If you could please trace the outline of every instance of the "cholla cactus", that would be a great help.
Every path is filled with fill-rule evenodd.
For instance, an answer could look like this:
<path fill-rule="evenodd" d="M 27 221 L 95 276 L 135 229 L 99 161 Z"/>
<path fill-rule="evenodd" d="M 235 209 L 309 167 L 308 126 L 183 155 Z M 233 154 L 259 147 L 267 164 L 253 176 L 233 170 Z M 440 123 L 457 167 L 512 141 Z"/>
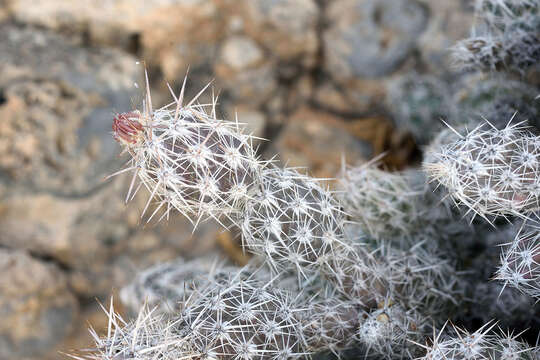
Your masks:
<path fill-rule="evenodd" d="M 392 84 L 390 88 L 388 102 L 394 119 L 398 126 L 408 130 L 412 133 L 419 144 L 426 144 L 436 132 L 442 128 L 442 124 L 441 119 L 447 119 L 452 117 L 452 109 L 453 109 L 449 86 L 433 76 L 412 73 L 401 78 Z"/>
<path fill-rule="evenodd" d="M 497 279 L 501 280 L 517 288 L 525 293 L 540 299 L 540 226 L 534 222 L 525 225 L 521 230 L 513 241 L 505 246 L 501 258 L 501 265 L 497 272 Z"/>
<path fill-rule="evenodd" d="M 477 0 L 477 14 L 484 19 L 487 27 L 486 34 L 477 36 L 460 41 L 453 49 L 454 58 L 458 64 L 465 68 L 473 68 L 483 70 L 508 70 L 522 74 L 526 69 L 536 64 L 540 58 L 540 20 L 539 16 L 540 4 L 537 0 L 525 1 L 495 0 Z"/>
<path fill-rule="evenodd" d="M 424 167 L 431 179 L 445 186 L 455 201 L 466 206 L 476 214 L 486 218 L 492 215 L 511 215 L 528 217 L 527 215 L 538 209 L 540 191 L 538 182 L 540 149 L 539 145 L 539 139 L 519 124 L 510 124 L 502 130 L 495 129 L 488 124 L 478 127 L 465 135 L 459 135 L 459 140 L 439 148 L 430 153 L 424 163 Z"/>
<path fill-rule="evenodd" d="M 225 215 L 234 222 L 238 207 L 245 201 L 248 189 L 258 176 L 260 170 L 263 165 L 256 157 L 251 136 L 242 134 L 239 123 L 215 119 L 215 101 L 210 105 L 200 105 L 195 103 L 198 96 L 183 106 L 185 81 L 178 99 L 173 95 L 175 102 L 159 109 L 153 109 L 149 89 L 142 112 L 134 111 L 117 115 L 114 119 L 113 126 L 114 137 L 131 156 L 129 166 L 118 173 L 134 170 L 133 179 L 127 197 L 128 201 L 141 186 L 133 187 L 137 176 L 151 194 L 143 213 L 145 213 L 152 199 L 156 199 L 159 204 L 149 218 L 149 222 L 162 207 L 165 213 L 160 217 L 168 217 L 171 209 L 175 209 L 196 223 L 208 217 L 219 219 Z"/>
<path fill-rule="evenodd" d="M 449 336 L 443 332 L 444 327 L 440 332 L 433 340 L 433 344 L 428 346 L 422 346 L 427 350 L 423 360 L 446 360 L 450 359 L 461 360 L 482 360 L 486 359 L 493 360 L 536 360 L 537 350 L 516 339 L 520 335 L 514 336 L 510 333 L 500 335 L 492 331 L 494 324 L 487 323 L 475 332 L 471 333 L 453 326 L 454 335 Z"/>

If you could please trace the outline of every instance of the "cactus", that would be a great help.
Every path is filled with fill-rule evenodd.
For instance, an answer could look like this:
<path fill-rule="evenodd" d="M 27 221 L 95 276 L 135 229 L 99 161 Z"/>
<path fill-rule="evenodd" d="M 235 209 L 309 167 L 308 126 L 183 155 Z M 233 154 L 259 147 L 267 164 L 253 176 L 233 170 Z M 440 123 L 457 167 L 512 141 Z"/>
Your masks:
<path fill-rule="evenodd" d="M 453 109 L 449 86 L 445 83 L 435 77 L 427 75 L 423 75 L 413 72 L 403 77 L 391 84 L 389 91 L 388 102 L 394 119 L 399 128 L 403 128 L 411 132 L 418 143 L 423 145 L 429 142 L 430 138 L 440 130 L 443 126 L 441 120 L 451 118 Z"/>
<path fill-rule="evenodd" d="M 536 65 L 540 56 L 540 20 L 539 16 L 540 4 L 537 0 L 525 1 L 493 0 L 477 0 L 477 14 L 484 20 L 486 29 L 483 34 L 458 42 L 453 49 L 454 60 L 463 68 L 468 68 L 492 71 L 509 71 L 524 74 L 527 69 Z M 481 32 L 482 28 L 477 30 Z"/>
<path fill-rule="evenodd" d="M 180 261 L 159 265 L 140 274 L 121 294 L 138 318 L 126 323 L 110 310 L 110 328 L 106 338 L 95 337 L 97 348 L 88 359 L 172 359 L 185 358 L 240 359 L 294 359 L 329 352 L 341 357 L 344 351 L 355 348 L 368 355 L 391 360 L 419 357 L 441 357 L 506 359 L 511 350 L 527 357 L 534 352 L 513 337 L 491 334 L 489 324 L 472 334 L 455 328 L 461 343 L 454 338 L 435 339 L 433 347 L 421 345 L 435 327 L 439 327 L 451 316 L 459 317 L 475 282 L 463 275 L 486 263 L 469 262 L 469 257 L 485 254 L 476 247 L 487 227 L 472 215 L 468 220 L 444 197 L 466 206 L 469 212 L 495 224 L 495 216 L 531 218 L 538 208 L 537 172 L 538 168 L 537 137 L 521 123 L 511 124 L 515 111 L 525 109 L 520 119 L 533 118 L 538 114 L 533 88 L 516 81 L 481 82 L 482 87 L 453 95 L 446 84 L 434 78 L 414 73 L 397 81 L 390 90 L 390 106 L 397 123 L 411 131 L 422 146 L 440 127 L 442 117 L 456 123 L 459 130 L 445 129 L 425 152 L 424 167 L 433 184 L 426 184 L 426 176 L 418 170 L 390 173 L 376 168 L 376 162 L 343 171 L 342 191 L 335 193 L 298 169 L 280 168 L 258 157 L 250 135 L 244 134 L 239 123 L 216 119 L 216 99 L 208 105 L 195 103 L 204 90 L 184 106 L 184 86 L 171 104 L 154 110 L 148 86 L 142 110 L 118 114 L 113 120 L 113 135 L 130 157 L 127 167 L 112 175 L 134 171 L 127 201 L 143 186 L 151 194 L 142 216 L 154 205 L 147 220 L 168 218 L 173 209 L 190 219 L 194 226 L 211 217 L 239 234 L 244 250 L 254 254 L 254 264 L 241 268 L 203 261 Z M 507 51 L 503 54 L 469 49 L 463 64 L 485 69 L 527 70 L 535 56 L 535 20 L 530 17 L 537 12 L 536 0 L 478 0 L 477 11 L 483 11 L 493 49 Z M 519 286 L 526 293 L 538 297 L 538 240 L 534 230 L 509 242 L 501 257 L 502 265 L 497 274 L 502 289 L 508 284 Z M 497 124 L 474 125 L 471 131 L 459 116 L 490 115 Z M 490 288 L 483 293 L 492 296 Z"/>
<path fill-rule="evenodd" d="M 454 94 L 454 100 L 459 110 L 461 120 L 452 121 L 452 124 L 460 124 L 465 120 L 470 124 L 478 125 L 487 120 L 498 129 L 506 128 L 511 118 L 513 123 L 525 122 L 539 130 L 540 126 L 537 119 L 540 114 L 540 101 L 535 100 L 538 91 L 535 87 L 513 79 L 508 76 L 489 77 L 484 74 L 474 74 L 465 78 L 459 85 L 460 90 Z"/>
<path fill-rule="evenodd" d="M 402 174 L 393 174 L 380 170 L 372 163 L 368 163 L 361 166 L 345 170 L 340 178 L 340 187 L 339 198 L 347 214 L 358 222 L 366 232 L 376 239 L 390 239 L 411 234 L 417 225 L 421 215 L 417 199 L 419 194 L 411 186 Z"/>
<path fill-rule="evenodd" d="M 176 209 L 195 223 L 208 218 L 221 219 L 225 216 L 234 223 L 238 208 L 245 199 L 248 189 L 256 179 L 263 164 L 258 159 L 252 144 L 252 137 L 241 132 L 240 123 L 220 120 L 215 117 L 215 99 L 211 105 L 211 111 L 207 112 L 209 106 L 195 103 L 198 96 L 183 106 L 184 91 L 186 80 L 178 97 L 173 94 L 174 102 L 160 109 L 153 109 L 149 90 L 142 111 L 134 111 L 117 115 L 113 122 L 113 134 L 115 138 L 131 156 L 128 167 L 115 174 L 134 170 L 133 178 L 127 197 L 128 201 L 143 184 L 151 194 L 143 213 L 145 213 L 152 200 L 156 199 L 159 204 L 148 219 L 149 222 L 162 207 L 164 211 L 160 218 L 168 218 L 171 210 Z M 135 181 L 138 176 L 141 184 L 135 188 Z"/>
<path fill-rule="evenodd" d="M 540 298 L 540 227 L 536 221 L 528 221 L 520 230 L 514 240 L 504 246 L 501 256 L 501 265 L 498 270 L 496 278 L 505 282 L 505 284 L 510 284 L 527 294 L 533 297 Z"/>
<path fill-rule="evenodd" d="M 426 360 L 461 359 L 465 360 L 486 359 L 492 359 L 509 360 L 513 359 L 528 360 L 533 360 L 537 358 L 537 350 L 518 340 L 519 335 L 514 336 L 510 333 L 506 334 L 500 334 L 492 331 L 495 324 L 487 323 L 480 328 L 472 333 L 454 326 L 453 329 L 454 334 L 444 334 L 444 327 L 433 340 L 433 344 L 424 346 L 426 350 L 426 355 L 421 359 Z"/>
<path fill-rule="evenodd" d="M 242 275 L 243 271 L 239 271 L 218 282 L 212 282 L 195 290 L 185 301 L 178 312 L 171 314 L 159 314 L 153 309 L 143 308 L 135 322 L 125 323 L 112 309 L 108 312 L 109 320 L 109 329 L 106 338 L 102 339 L 96 336 L 96 350 L 86 358 L 90 359 L 175 359 L 186 358 L 219 359 L 235 358 L 242 359 L 294 359 L 304 355 L 305 344 L 299 330 L 301 326 L 299 321 L 301 309 L 296 306 L 294 299 L 285 292 L 275 288 L 272 282 L 262 282 Z"/>
<path fill-rule="evenodd" d="M 262 171 L 260 184 L 250 189 L 250 200 L 246 203 L 242 218 L 242 231 L 243 245 L 251 251 L 265 258 L 273 270 L 294 270 L 301 279 L 308 279 L 318 274 L 325 265 L 328 257 L 347 248 L 343 238 L 344 219 L 338 205 L 329 191 L 325 190 L 314 180 L 291 169 L 268 168 Z"/>
<path fill-rule="evenodd" d="M 432 180 L 438 182 L 446 187 L 455 201 L 468 207 L 470 211 L 485 218 L 489 216 L 508 215 L 526 217 L 531 213 L 538 209 L 538 184 L 536 180 L 538 176 L 539 156 L 538 138 L 520 124 L 509 124 L 503 129 L 499 130 L 493 127 L 489 123 L 480 126 L 465 134 L 459 134 L 459 140 L 433 150 L 424 163 L 424 167 Z"/>

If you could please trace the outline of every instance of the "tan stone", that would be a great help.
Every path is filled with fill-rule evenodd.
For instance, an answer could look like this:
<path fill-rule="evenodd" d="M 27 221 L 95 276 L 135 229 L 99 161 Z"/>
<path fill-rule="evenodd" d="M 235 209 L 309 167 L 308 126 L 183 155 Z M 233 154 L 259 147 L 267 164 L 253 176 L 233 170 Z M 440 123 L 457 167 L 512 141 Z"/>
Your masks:
<path fill-rule="evenodd" d="M 364 161 L 371 157 L 371 148 L 369 144 L 353 136 L 349 131 L 347 123 L 341 119 L 330 114 L 305 107 L 303 107 L 293 114 L 275 142 L 270 148 L 269 153 L 278 153 L 280 161 L 290 167 L 306 167 L 314 176 L 326 178 L 333 178 L 337 177 L 341 169 L 343 159 L 352 164 Z"/>

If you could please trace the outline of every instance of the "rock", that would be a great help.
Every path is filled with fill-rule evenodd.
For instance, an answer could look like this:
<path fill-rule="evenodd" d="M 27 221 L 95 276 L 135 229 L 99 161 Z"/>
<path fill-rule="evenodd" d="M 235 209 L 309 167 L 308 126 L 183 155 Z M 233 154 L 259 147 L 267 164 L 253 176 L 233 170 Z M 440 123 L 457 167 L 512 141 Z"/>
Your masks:
<path fill-rule="evenodd" d="M 383 76 L 394 72 L 407 57 L 415 47 L 417 38 L 425 28 L 428 18 L 428 14 L 425 8 L 417 2 L 412 0 L 388 0 L 372 1 L 350 0 L 338 0 L 333 2 L 328 6 L 327 13 L 328 28 L 323 32 L 325 68 L 335 82 L 345 84 L 352 78 L 370 78 Z"/>
<path fill-rule="evenodd" d="M 191 80 L 198 86 L 205 85 L 208 81 L 208 69 L 212 67 L 217 55 L 218 46 L 227 34 L 226 30 L 228 17 L 223 12 L 218 5 L 221 1 L 213 0 L 191 0 L 161 1 L 144 2 L 152 10 L 139 12 L 136 16 L 130 20 L 140 24 L 138 31 L 141 41 L 142 53 L 147 62 L 153 66 L 159 65 L 166 79 L 174 84 L 180 83 L 188 68 L 193 76 Z M 202 79 L 195 81 L 198 74 Z"/>
<path fill-rule="evenodd" d="M 279 154 L 280 161 L 290 167 L 307 167 L 311 174 L 317 177 L 330 178 L 337 177 L 341 169 L 343 157 L 348 163 L 352 164 L 368 160 L 372 155 L 372 150 L 369 144 L 353 136 L 349 131 L 349 126 L 342 119 L 321 111 L 303 107 L 293 114 L 275 142 L 274 141 L 267 152 L 268 158 L 275 154 Z"/>
<path fill-rule="evenodd" d="M 3 275 L 0 279 L 0 315 L 2 319 L 0 323 L 0 359 L 11 359 L 32 356 L 43 355 L 53 350 L 71 330 L 78 313 L 78 306 L 77 301 L 68 288 L 66 276 L 55 266 L 35 259 L 24 252 L 4 249 L 0 249 L 0 271 Z"/>
<path fill-rule="evenodd" d="M 19 23 L 36 25 L 59 32 L 93 45 L 113 45 L 141 56 L 151 68 L 160 67 L 169 82 L 181 81 L 189 65 L 192 74 L 203 68 L 208 69 L 216 57 L 217 45 L 225 34 L 226 18 L 218 9 L 219 0 L 151 0 L 135 4 L 129 0 L 77 2 L 62 0 L 53 0 L 45 2 L 36 2 L 32 0 L 9 0 L 8 14 Z M 200 80 L 199 84 L 208 80 Z"/>
<path fill-rule="evenodd" d="M 274 57 L 283 62 L 300 61 L 304 67 L 312 67 L 315 63 L 319 44 L 318 43 L 317 29 L 319 18 L 319 10 L 314 0 L 242 0 L 229 2 L 229 13 L 238 16 L 242 23 L 242 27 L 246 35 L 252 38 L 267 50 Z"/>
<path fill-rule="evenodd" d="M 0 245 L 11 248 L 28 250 L 33 253 L 53 259 L 64 267 L 70 269 L 69 276 L 70 284 L 77 294 L 87 297 L 108 294 L 112 288 L 128 281 L 139 266 L 148 266 L 159 261 L 165 261 L 181 254 L 207 250 L 213 246 L 216 226 L 210 223 L 205 224 L 193 235 L 189 222 L 175 214 L 168 224 L 143 230 L 140 227 L 140 212 L 145 206 L 148 195 L 142 190 L 126 210 L 124 199 L 130 177 L 125 177 L 123 181 L 115 181 L 94 194 L 81 198 L 66 198 L 44 193 L 26 194 L 23 189 L 12 188 L 8 196 L 0 200 Z M 194 244 L 193 238 L 200 240 Z"/>
<path fill-rule="evenodd" d="M 237 71 L 242 71 L 248 68 L 257 66 L 263 59 L 263 52 L 252 40 L 244 36 L 235 36 L 227 39 L 222 46 L 220 57 L 223 65 Z"/>
<path fill-rule="evenodd" d="M 387 79 L 352 79 L 348 85 L 341 85 L 333 83 L 329 78 L 318 83 L 314 91 L 314 101 L 320 106 L 330 111 L 340 113 L 347 114 L 368 113 L 386 96 L 387 86 Z"/>
<path fill-rule="evenodd" d="M 238 117 L 238 121 L 244 129 L 244 133 L 253 135 L 254 137 L 261 138 L 265 137 L 266 119 L 266 115 L 262 112 L 252 108 L 250 105 L 242 104 L 230 104 L 226 107 L 227 118 L 232 120 Z M 256 140 L 255 143 L 259 143 Z"/>
<path fill-rule="evenodd" d="M 46 31 L 3 24 L 0 28 L 0 70 L 3 75 L 0 81 L 0 92 L 5 100 L 0 106 L 3 121 L 0 127 L 0 148 L 3 152 L 3 157 L 0 161 L 0 181 L 16 182 L 34 189 L 51 191 L 68 196 L 77 196 L 91 191 L 102 184 L 101 178 L 117 163 L 117 148 L 110 138 L 111 116 L 114 110 L 129 109 L 135 93 L 133 85 L 143 70 L 135 65 L 135 58 L 118 51 L 98 48 L 84 49 L 66 38 Z"/>
<path fill-rule="evenodd" d="M 178 15 L 182 15 L 181 10 L 186 11 L 181 21 L 176 21 L 175 27 L 182 27 L 184 23 L 195 22 L 200 18 L 194 16 L 193 12 L 189 13 L 190 9 L 195 9 L 199 14 L 212 12 L 214 8 L 212 1 L 198 0 L 153 0 L 135 4 L 128 0 L 97 1 L 87 2 L 75 2 L 63 0 L 53 0 L 45 2 L 36 2 L 32 0 L 8 0 L 8 13 L 16 20 L 21 23 L 36 25 L 69 34 L 84 34 L 93 43 L 122 46 L 128 44 L 151 26 L 155 26 L 153 35 L 161 34 L 161 37 L 166 36 L 165 32 L 173 23 L 172 19 L 178 19 Z"/>
<path fill-rule="evenodd" d="M 220 55 L 214 68 L 217 78 L 219 88 L 224 87 L 224 95 L 229 96 L 236 100 L 249 103 L 253 107 L 259 106 L 269 100 L 276 90 L 277 86 L 277 78 L 273 63 L 264 58 L 262 50 L 251 39 L 244 37 L 233 37 L 225 41 L 220 51 Z"/>

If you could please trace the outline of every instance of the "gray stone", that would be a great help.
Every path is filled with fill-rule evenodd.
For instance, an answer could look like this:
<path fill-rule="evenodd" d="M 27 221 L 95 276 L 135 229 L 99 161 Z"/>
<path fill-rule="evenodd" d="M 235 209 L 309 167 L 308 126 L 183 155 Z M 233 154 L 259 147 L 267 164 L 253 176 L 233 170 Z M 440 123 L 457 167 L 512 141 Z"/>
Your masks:
<path fill-rule="evenodd" d="M 71 330 L 77 317 L 78 309 L 77 301 L 68 288 L 66 276 L 54 265 L 45 263 L 35 259 L 24 252 L 0 249 L 0 314 L 0 359 L 13 359 L 25 356 L 32 356 L 43 355 L 53 350 Z"/>
<path fill-rule="evenodd" d="M 331 3 L 327 10 L 327 20 L 329 24 L 323 35 L 324 43 L 325 69 L 336 82 L 346 83 L 350 78 L 363 77 L 380 77 L 394 72 L 407 57 L 415 47 L 417 38 L 425 28 L 428 18 L 428 14 L 424 6 L 413 0 L 387 0 L 373 1 L 351 0 L 338 0 Z"/>
<path fill-rule="evenodd" d="M 317 33 L 317 29 L 319 18 L 319 10 L 314 0 L 235 0 L 229 2 L 229 14 L 237 15 L 242 19 L 244 32 L 267 49 L 272 56 L 283 61 L 297 60 L 305 66 L 309 67 L 315 65 L 315 58 L 319 44 Z"/>
<path fill-rule="evenodd" d="M 41 30 L 4 25 L 0 26 L 0 70 L 3 75 L 0 81 L 0 91 L 6 99 L 6 103 L 0 106 L 0 111 L 5 114 L 0 132 L 4 135 L 15 132 L 19 138 L 10 140 L 3 136 L 0 145 L 12 158 L 7 163 L 0 161 L 0 176 L 5 181 L 16 181 L 36 189 L 52 191 L 67 196 L 81 196 L 102 185 L 102 179 L 116 164 L 118 147 L 110 140 L 111 118 L 115 111 L 125 111 L 130 108 L 136 92 L 134 84 L 140 77 L 142 68 L 136 65 L 133 57 L 116 50 L 100 48 L 82 48 L 65 37 Z"/>

